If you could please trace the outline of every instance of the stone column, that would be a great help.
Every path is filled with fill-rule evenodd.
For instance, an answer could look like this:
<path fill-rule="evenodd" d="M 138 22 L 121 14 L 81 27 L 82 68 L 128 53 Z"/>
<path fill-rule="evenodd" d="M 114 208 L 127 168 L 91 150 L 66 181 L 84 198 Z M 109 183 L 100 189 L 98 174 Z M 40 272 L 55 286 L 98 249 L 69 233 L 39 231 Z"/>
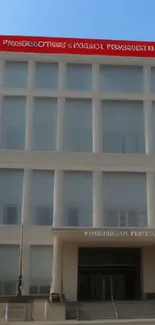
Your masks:
<path fill-rule="evenodd" d="M 0 93 L 0 145 L 2 145 L 2 117 L 3 101 L 3 96 L 1 92 Z M 4 61 L 2 58 L 0 61 L 0 89 L 4 88 L 3 87 L 4 73 Z"/>
<path fill-rule="evenodd" d="M 22 204 L 21 223 L 21 233 L 23 232 L 23 237 L 21 234 L 20 239 L 20 242 L 22 254 L 20 254 L 20 258 L 22 259 L 21 264 L 22 262 L 22 274 L 24 282 L 23 292 L 24 296 L 25 294 L 29 294 L 29 267 L 26 266 L 29 265 L 30 261 L 29 256 L 30 247 L 27 243 L 25 236 L 26 231 L 30 222 L 30 199 L 31 179 L 31 170 L 24 169 L 23 186 L 23 195 Z"/>
<path fill-rule="evenodd" d="M 144 114 L 144 119 L 145 137 L 145 144 L 146 154 L 152 154 L 153 152 L 153 125 L 152 120 L 153 122 L 152 111 L 152 101 L 149 99 L 145 99 L 143 104 Z M 146 65 L 144 68 L 144 92 L 147 98 L 151 91 L 151 74 L 150 67 Z"/>
<path fill-rule="evenodd" d="M 99 171 L 94 171 L 93 174 L 93 227 L 98 228 L 103 228 L 103 173 Z"/>
<path fill-rule="evenodd" d="M 102 228 L 103 226 L 103 173 L 100 171 L 94 171 L 93 174 L 93 227 L 98 228 Z M 93 136 L 93 153 L 98 154 L 102 153 L 103 149 L 103 142 L 102 121 L 102 115 L 101 102 L 97 97 L 93 99 L 92 104 L 92 114 Z M 93 90 L 98 91 L 99 87 L 99 66 L 94 64 L 93 69 Z"/>
<path fill-rule="evenodd" d="M 27 98 L 26 115 L 26 129 L 25 146 L 25 150 L 31 150 L 33 145 L 33 100 L 32 91 L 34 87 L 34 82 L 35 68 L 34 63 L 31 59 L 29 62 L 28 69 L 28 94 Z"/>
<path fill-rule="evenodd" d="M 52 275 L 51 288 L 50 293 L 50 297 L 51 301 L 61 301 L 62 289 L 61 287 L 62 283 L 62 244 L 60 240 L 54 235 L 53 242 L 53 254 Z M 53 213 L 53 227 L 63 227 L 64 207 L 64 170 L 55 170 L 54 180 Z M 65 98 L 58 98 L 57 109 L 57 142 L 56 147 L 58 153 L 62 153 L 64 146 L 64 120 Z M 59 80 L 58 87 L 61 92 L 65 90 L 65 75 L 66 67 L 65 63 L 61 62 L 59 64 Z"/>
<path fill-rule="evenodd" d="M 58 237 L 54 236 L 53 241 L 53 255 L 52 274 L 52 280 L 51 293 L 51 297 L 52 301 L 60 301 L 62 294 L 62 272 L 62 245 L 61 241 Z"/>
<path fill-rule="evenodd" d="M 56 170 L 55 172 L 54 179 L 54 197 L 53 226 L 58 227 L 59 227 L 63 226 L 64 206 L 64 171 L 60 170 Z M 65 100 L 64 98 L 60 98 L 58 99 L 57 116 L 57 152 L 61 153 L 63 151 L 64 143 L 64 118 Z M 64 92 L 65 88 L 65 75 L 66 67 L 65 63 L 61 62 L 59 64 L 59 90 Z"/>
<path fill-rule="evenodd" d="M 64 171 L 58 170 L 56 172 L 55 170 L 54 181 L 54 192 L 53 199 L 54 203 L 53 208 L 53 226 L 56 227 L 62 227 L 64 224 L 64 219 L 63 221 L 64 215 Z"/>
<path fill-rule="evenodd" d="M 152 228 L 155 229 L 155 177 L 154 173 L 150 172 L 148 172 L 147 175 L 147 212 L 148 224 L 148 228 Z"/>
<path fill-rule="evenodd" d="M 23 186 L 22 206 L 21 223 L 21 232 L 23 228 L 23 240 L 22 247 L 22 274 L 24 282 L 23 294 L 29 294 L 29 266 L 28 268 L 30 261 L 30 246 L 26 243 L 25 242 L 25 232 L 30 223 L 30 199 L 31 193 L 30 195 L 31 187 L 31 181 L 32 171 L 28 169 L 24 169 Z M 33 98 L 31 94 L 34 84 L 34 62 L 30 59 L 28 66 L 28 92 L 26 110 L 26 122 L 25 143 L 25 150 L 31 150 L 32 146 L 33 121 Z"/>

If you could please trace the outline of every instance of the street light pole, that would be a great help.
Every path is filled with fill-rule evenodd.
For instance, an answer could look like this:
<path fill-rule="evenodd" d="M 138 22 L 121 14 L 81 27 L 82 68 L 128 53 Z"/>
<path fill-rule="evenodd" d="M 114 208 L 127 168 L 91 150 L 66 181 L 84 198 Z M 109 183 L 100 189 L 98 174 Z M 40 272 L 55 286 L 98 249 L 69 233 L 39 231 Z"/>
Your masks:
<path fill-rule="evenodd" d="M 22 273 L 23 269 L 22 271 L 23 265 L 23 221 L 21 224 L 20 240 L 20 247 L 19 262 L 19 267 L 18 282 L 18 287 L 17 296 L 22 296 L 22 290 L 23 274 Z"/>

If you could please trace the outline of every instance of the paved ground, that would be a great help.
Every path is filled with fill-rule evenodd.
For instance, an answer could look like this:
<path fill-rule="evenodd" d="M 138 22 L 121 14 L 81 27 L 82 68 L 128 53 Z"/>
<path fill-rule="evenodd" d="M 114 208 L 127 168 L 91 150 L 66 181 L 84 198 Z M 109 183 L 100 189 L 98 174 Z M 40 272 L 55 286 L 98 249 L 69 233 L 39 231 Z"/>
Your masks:
<path fill-rule="evenodd" d="M 155 325 L 155 319 L 141 319 L 143 320 L 138 319 L 136 320 L 105 320 L 81 321 L 68 321 L 70 320 L 55 322 L 50 321 L 26 322 L 10 322 L 6 323 L 4 322 L 0 322 L 0 325 L 40 325 L 103 325 L 101 324 L 106 325 L 128 325 L 130 324 L 135 325 Z"/>

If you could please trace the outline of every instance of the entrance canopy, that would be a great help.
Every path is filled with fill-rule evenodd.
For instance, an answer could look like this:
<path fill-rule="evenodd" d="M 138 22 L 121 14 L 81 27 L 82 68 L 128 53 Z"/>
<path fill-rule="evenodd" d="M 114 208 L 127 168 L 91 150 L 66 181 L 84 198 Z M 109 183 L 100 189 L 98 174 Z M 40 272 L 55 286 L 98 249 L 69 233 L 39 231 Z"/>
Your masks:
<path fill-rule="evenodd" d="M 95 228 L 71 228 L 67 227 L 59 228 L 53 227 L 52 229 L 52 233 L 63 241 L 67 242 L 71 242 L 91 244 L 96 244 L 101 245 L 103 242 L 104 246 L 106 243 L 111 245 L 116 244 L 121 245 L 121 243 L 125 243 L 130 245 L 134 245 L 142 246 L 143 244 L 148 245 L 155 244 L 155 229 L 148 229 L 125 228 L 121 229 L 115 228 L 93 229 Z"/>

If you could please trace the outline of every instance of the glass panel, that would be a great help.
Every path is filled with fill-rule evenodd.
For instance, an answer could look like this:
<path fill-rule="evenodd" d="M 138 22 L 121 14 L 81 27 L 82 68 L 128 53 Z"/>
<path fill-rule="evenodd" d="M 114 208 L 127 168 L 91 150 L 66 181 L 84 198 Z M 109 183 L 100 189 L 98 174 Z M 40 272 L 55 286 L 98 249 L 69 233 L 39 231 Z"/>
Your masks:
<path fill-rule="evenodd" d="M 17 88 L 25 88 L 27 87 L 28 77 L 28 62 L 17 62 L 7 61 L 5 62 L 4 79 L 4 87 Z"/>
<path fill-rule="evenodd" d="M 67 77 L 66 75 L 67 83 L 67 89 L 72 90 L 91 90 L 92 88 L 92 67 L 91 65 L 79 64 L 68 64 L 67 67 Z"/>
<path fill-rule="evenodd" d="M 124 214 L 128 212 L 129 222 L 128 226 L 135 226 L 138 222 L 138 218 L 137 211 L 147 211 L 146 183 L 146 173 L 136 173 L 112 172 L 110 173 L 104 173 L 103 191 L 104 195 L 104 205 L 110 210 L 118 210 L 121 218 L 120 222 L 121 222 L 123 227 L 124 218 Z"/>
<path fill-rule="evenodd" d="M 124 149 L 124 153 L 138 153 L 138 136 L 135 134 L 129 133 L 131 134 L 125 134 L 124 139 L 124 144 L 125 142 Z"/>
<path fill-rule="evenodd" d="M 18 213 L 17 206 L 5 206 L 4 209 L 4 222 L 2 223 L 7 224 L 18 224 Z"/>
<path fill-rule="evenodd" d="M 111 66 L 105 65 L 107 66 L 101 66 L 100 69 L 100 90 L 107 92 L 143 92 L 143 71 L 142 67 L 122 66 Z"/>
<path fill-rule="evenodd" d="M 56 99 L 46 98 L 36 98 L 34 104 L 34 112 L 33 139 L 33 148 L 36 150 L 55 150 L 56 148 L 56 140 L 57 118 L 57 101 Z"/>
<path fill-rule="evenodd" d="M 3 103 L 2 114 L 2 148 L 13 149 L 24 149 L 25 145 L 25 138 L 26 116 L 26 98 L 24 97 L 14 97 L 10 96 L 12 97 L 4 97 Z"/>
<path fill-rule="evenodd" d="M 126 221 L 126 212 L 124 210 L 120 210 L 119 213 L 119 214 L 120 227 L 126 227 L 127 226 Z"/>
<path fill-rule="evenodd" d="M 50 207 L 44 207 L 40 206 L 42 207 L 37 207 L 36 210 L 36 225 L 53 225 L 53 209 Z"/>
<path fill-rule="evenodd" d="M 150 121 L 149 120 L 150 126 L 150 130 L 152 127 L 153 131 L 153 135 L 152 133 L 153 139 L 153 153 L 155 153 L 155 102 L 152 102 L 152 117 Z"/>
<path fill-rule="evenodd" d="M 39 221 L 41 225 L 46 225 L 48 220 L 49 224 L 51 224 L 52 220 L 53 210 L 53 197 L 54 179 L 54 175 L 52 171 L 34 171 L 32 175 L 31 196 L 31 209 L 30 220 L 31 224 L 35 224 L 39 225 Z"/>
<path fill-rule="evenodd" d="M 77 212 L 74 211 L 74 217 L 77 216 L 74 221 L 74 222 L 77 221 L 77 217 L 78 217 L 79 226 L 82 227 L 87 227 L 92 226 L 92 173 L 90 172 L 65 172 L 65 206 L 67 213 L 69 208 L 75 207 Z M 68 226 L 68 221 L 72 222 L 66 218 L 66 222 L 65 226 Z M 72 211 L 74 210 L 69 210 Z"/>
<path fill-rule="evenodd" d="M 30 250 L 30 286 L 36 286 L 41 288 L 42 287 L 43 288 L 44 286 L 49 287 L 51 283 L 52 261 L 52 246 L 32 246 Z M 34 288 L 33 291 L 34 293 Z"/>
<path fill-rule="evenodd" d="M 145 151 L 144 123 L 143 104 L 142 102 L 130 101 L 112 101 L 102 101 L 102 122 L 104 145 L 104 152 L 118 153 L 122 152 L 123 153 L 144 153 Z"/>
<path fill-rule="evenodd" d="M 11 245 L 13 246 L 7 245 L 8 246 L 3 245 L 1 246 L 0 247 L 0 260 L 4 262 L 1 263 L 0 272 L 0 281 L 3 285 L 3 294 L 16 294 L 16 286 L 18 278 L 19 258 L 19 246 L 17 246 Z"/>
<path fill-rule="evenodd" d="M 68 208 L 68 226 L 70 226 L 74 227 L 79 226 L 79 210 L 76 208 Z"/>
<path fill-rule="evenodd" d="M 3 294 L 7 296 L 10 295 L 15 295 L 17 290 L 17 281 L 10 281 L 8 282 L 4 282 L 3 287 Z"/>
<path fill-rule="evenodd" d="M 4 223 L 5 224 L 19 224 L 21 220 L 22 201 L 23 187 L 23 171 L 11 170 L 0 170 L 0 224 Z"/>
<path fill-rule="evenodd" d="M 139 211 L 138 216 L 138 223 L 139 227 L 147 227 L 147 215 L 146 211 Z"/>
<path fill-rule="evenodd" d="M 37 64 L 36 62 L 36 66 L 35 83 L 35 87 L 39 89 L 57 89 L 58 87 L 58 64 L 54 63 L 44 63 L 38 62 Z"/>
<path fill-rule="evenodd" d="M 106 217 L 105 222 L 105 226 L 108 227 L 118 227 L 118 212 L 117 210 L 107 209 L 105 215 Z"/>
<path fill-rule="evenodd" d="M 123 137 L 121 133 L 117 132 L 107 132 L 104 134 L 103 143 L 103 151 L 107 153 L 122 153 L 123 151 Z"/>
<path fill-rule="evenodd" d="M 138 214 L 136 210 L 129 210 L 128 213 L 128 226 L 131 227 L 138 227 Z"/>
<path fill-rule="evenodd" d="M 40 288 L 39 292 L 40 294 L 44 294 L 45 295 L 50 293 L 50 285 L 46 285 L 48 286 L 40 286 L 39 290 Z"/>
<path fill-rule="evenodd" d="M 155 92 L 155 68 L 153 68 L 155 67 L 151 68 L 151 91 L 154 92 Z"/>
<path fill-rule="evenodd" d="M 77 100 L 68 99 L 66 100 L 65 117 L 65 149 L 70 151 L 79 152 L 87 152 L 92 151 L 92 104 L 90 100 Z"/>
<path fill-rule="evenodd" d="M 30 290 L 29 288 L 30 294 L 34 294 L 32 295 L 37 294 L 38 294 L 38 290 L 39 291 L 37 286 L 30 286 Z"/>

